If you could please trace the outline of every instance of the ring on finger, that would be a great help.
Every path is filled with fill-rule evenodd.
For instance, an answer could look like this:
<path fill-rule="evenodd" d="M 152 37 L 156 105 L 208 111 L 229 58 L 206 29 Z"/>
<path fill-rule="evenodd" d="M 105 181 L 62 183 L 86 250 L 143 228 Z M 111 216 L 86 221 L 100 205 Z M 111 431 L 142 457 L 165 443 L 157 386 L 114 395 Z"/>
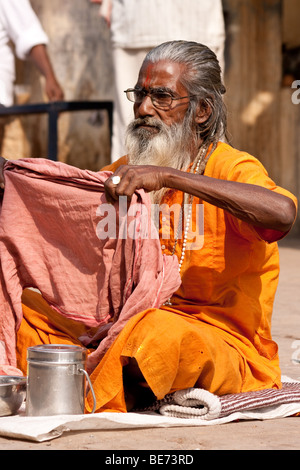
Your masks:
<path fill-rule="evenodd" d="M 112 179 L 111 178 L 113 184 L 118 185 L 120 183 L 121 179 L 121 177 L 119 176 L 113 176 Z"/>

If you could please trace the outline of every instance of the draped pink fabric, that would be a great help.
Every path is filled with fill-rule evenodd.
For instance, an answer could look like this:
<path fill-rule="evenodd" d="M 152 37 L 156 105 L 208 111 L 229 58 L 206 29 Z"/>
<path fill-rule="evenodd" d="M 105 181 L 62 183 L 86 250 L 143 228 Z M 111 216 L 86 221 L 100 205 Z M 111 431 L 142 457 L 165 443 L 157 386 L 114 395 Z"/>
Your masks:
<path fill-rule="evenodd" d="M 65 164 L 44 159 L 24 159 L 7 162 L 5 166 L 5 188 L 0 217 L 0 369 L 1 373 L 11 373 L 16 366 L 15 343 L 15 333 L 22 319 L 21 295 L 24 288 L 31 287 L 39 289 L 45 300 L 60 313 L 66 317 L 84 323 L 91 332 L 79 339 L 85 344 L 104 337 L 95 351 L 90 357 L 89 370 L 96 365 L 129 318 L 145 308 L 161 306 L 179 286 L 178 262 L 176 257 L 162 255 L 160 244 L 150 216 L 151 206 L 149 196 L 143 191 L 136 192 L 127 211 L 121 204 L 107 204 L 103 183 L 111 173 L 82 170 Z"/>

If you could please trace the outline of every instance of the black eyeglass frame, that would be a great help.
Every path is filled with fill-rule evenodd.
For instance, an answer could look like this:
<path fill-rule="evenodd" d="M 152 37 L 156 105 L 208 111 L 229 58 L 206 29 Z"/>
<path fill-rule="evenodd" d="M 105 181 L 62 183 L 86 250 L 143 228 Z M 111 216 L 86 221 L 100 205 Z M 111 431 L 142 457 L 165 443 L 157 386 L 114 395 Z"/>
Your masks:
<path fill-rule="evenodd" d="M 142 89 L 132 88 L 128 88 L 130 89 L 125 90 L 126 96 L 128 100 L 134 103 L 141 103 L 146 96 L 149 96 L 154 107 L 158 109 L 169 109 L 171 106 L 173 101 L 180 100 L 186 98 L 192 98 L 198 95 L 189 95 L 181 97 L 173 97 L 172 94 L 167 91 L 162 91 L 154 90 L 146 91 Z M 169 96 L 170 100 L 169 104 L 163 105 L 157 105 L 157 102 L 155 101 L 155 97 L 152 96 L 155 94 L 163 94 Z M 132 99 L 129 98 L 129 93 L 141 93 L 142 95 L 141 99 L 140 100 Z"/>

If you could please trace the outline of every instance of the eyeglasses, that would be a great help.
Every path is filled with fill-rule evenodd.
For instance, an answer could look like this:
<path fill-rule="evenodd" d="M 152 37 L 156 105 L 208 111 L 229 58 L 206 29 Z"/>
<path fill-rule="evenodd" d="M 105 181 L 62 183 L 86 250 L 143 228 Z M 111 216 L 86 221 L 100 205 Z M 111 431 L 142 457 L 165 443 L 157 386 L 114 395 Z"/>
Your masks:
<path fill-rule="evenodd" d="M 124 91 L 128 100 L 135 103 L 141 103 L 146 96 L 149 96 L 152 102 L 153 106 L 159 109 L 167 109 L 171 107 L 173 101 L 192 97 L 196 95 L 192 95 L 175 98 L 168 92 L 160 91 L 150 91 L 148 92 L 142 89 L 135 88 L 131 88 Z"/>

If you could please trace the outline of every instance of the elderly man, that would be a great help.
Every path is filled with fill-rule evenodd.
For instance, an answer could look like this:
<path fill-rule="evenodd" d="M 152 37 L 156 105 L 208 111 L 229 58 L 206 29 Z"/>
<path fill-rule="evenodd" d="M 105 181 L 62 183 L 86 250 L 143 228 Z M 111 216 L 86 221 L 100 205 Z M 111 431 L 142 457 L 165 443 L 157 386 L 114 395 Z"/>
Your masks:
<path fill-rule="evenodd" d="M 135 120 L 129 126 L 126 141 L 129 154 L 108 167 L 113 173 L 105 182 L 106 197 L 113 204 L 118 204 L 119 197 L 131 199 L 135 191 L 142 189 L 150 194 L 158 227 L 162 253 L 178 256 L 178 268 L 182 281 L 180 287 L 171 298 L 158 308 L 147 308 L 130 318 L 93 371 L 92 380 L 97 399 L 96 410 L 125 412 L 180 389 L 199 387 L 219 395 L 269 388 L 281 388 L 281 377 L 277 347 L 271 336 L 272 307 L 278 280 L 279 264 L 277 241 L 290 231 L 296 216 L 296 198 L 273 182 L 259 161 L 247 153 L 238 151 L 222 141 L 226 132 L 226 113 L 222 97 L 225 89 L 221 81 L 221 71 L 215 54 L 205 46 L 194 42 L 172 41 L 158 46 L 146 55 L 135 87 L 126 91 L 127 98 L 134 103 Z M 17 344 L 19 355 L 23 356 L 29 329 L 33 328 L 33 312 L 37 307 L 33 301 L 27 298 L 27 318 L 31 326 L 20 328 Z M 50 334 L 55 337 L 57 316 L 51 315 Z M 63 331 L 70 331 L 73 326 L 64 322 Z M 39 303 L 39 313 L 48 307 Z M 91 401 L 89 396 L 86 409 L 90 410 Z M 39 332 L 39 341 L 45 337 Z M 50 318 L 49 308 L 45 315 Z"/>
<path fill-rule="evenodd" d="M 164 216 L 160 220 L 160 234 L 163 253 L 178 255 L 182 285 L 169 301 L 159 309 L 152 309 L 141 312 L 129 321 L 94 372 L 92 377 L 97 393 L 97 409 L 125 411 L 134 405 L 141 406 L 152 398 L 160 399 L 170 392 L 190 387 L 200 387 L 218 395 L 268 388 L 281 388 L 281 378 L 277 347 L 271 336 L 272 307 L 278 279 L 278 250 L 276 242 L 290 231 L 296 216 L 296 200 L 292 194 L 276 185 L 258 160 L 248 154 L 236 150 L 221 140 L 226 131 L 226 113 L 222 97 L 225 89 L 221 81 L 220 67 L 214 53 L 203 45 L 193 42 L 176 41 L 163 44 L 149 52 L 142 65 L 136 85 L 125 92 L 129 100 L 133 101 L 135 119 L 129 127 L 126 142 L 129 154 L 108 168 L 115 173 L 106 182 L 106 195 L 112 202 L 122 196 L 131 197 L 136 190 L 142 188 L 150 192 L 154 204 L 173 206 L 186 204 L 188 208 L 184 223 L 171 219 L 171 236 L 164 233 Z M 193 245 L 190 239 L 190 232 L 198 214 L 204 214 L 202 242 Z"/>

